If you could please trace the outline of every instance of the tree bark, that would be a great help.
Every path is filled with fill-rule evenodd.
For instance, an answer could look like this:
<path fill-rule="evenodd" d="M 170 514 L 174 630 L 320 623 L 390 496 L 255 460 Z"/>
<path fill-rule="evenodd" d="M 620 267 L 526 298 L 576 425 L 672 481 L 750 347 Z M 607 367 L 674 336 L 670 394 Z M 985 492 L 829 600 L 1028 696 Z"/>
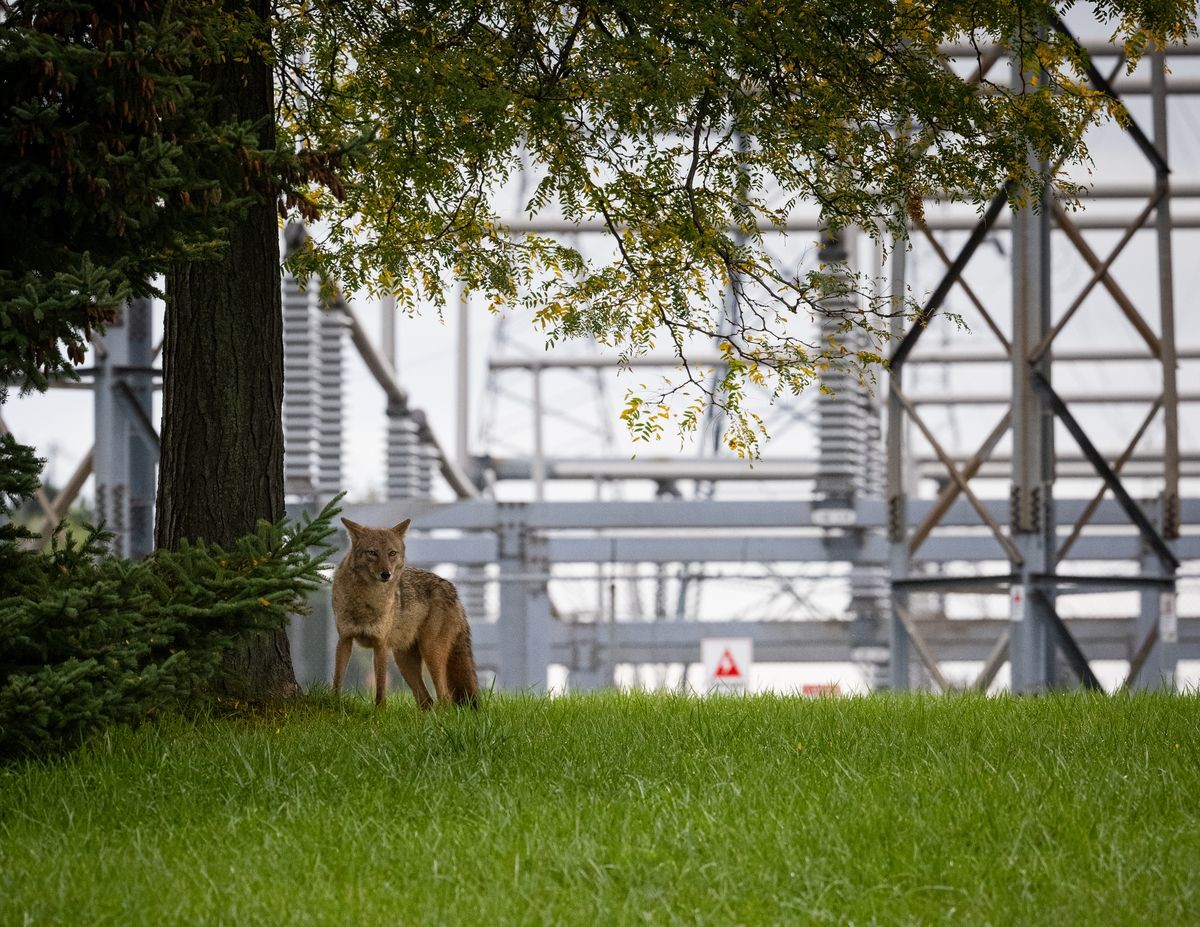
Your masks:
<path fill-rule="evenodd" d="M 168 274 L 163 361 L 163 414 L 155 544 L 161 548 L 175 548 L 182 539 L 200 539 L 225 545 L 254 530 L 259 519 L 275 521 L 284 515 L 282 399 L 283 393 L 283 349 L 278 232 L 274 197 L 264 194 L 241 221 L 233 224 L 220 259 L 177 266 Z M 247 634 L 228 656 L 215 687 L 218 694 L 258 701 L 291 696 L 298 691 L 286 636 L 281 632 Z M 274 145 L 273 80 L 269 63 L 254 55 L 247 61 L 219 64 L 202 76 L 219 91 L 212 115 L 214 123 L 230 120 L 261 120 L 260 148 Z M 226 4 L 240 13 L 250 9 L 267 23 L 267 2 Z"/>

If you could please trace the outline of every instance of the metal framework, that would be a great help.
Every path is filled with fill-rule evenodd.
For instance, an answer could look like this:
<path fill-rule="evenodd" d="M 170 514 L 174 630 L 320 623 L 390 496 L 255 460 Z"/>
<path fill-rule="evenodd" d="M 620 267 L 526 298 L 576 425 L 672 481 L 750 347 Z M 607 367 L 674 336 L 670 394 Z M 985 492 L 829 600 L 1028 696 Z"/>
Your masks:
<path fill-rule="evenodd" d="M 782 662 L 855 662 L 861 643 L 853 620 L 728 621 L 623 621 L 610 614 L 569 621 L 555 615 L 551 597 L 569 583 L 595 581 L 589 573 L 564 573 L 561 567 L 602 565 L 609 582 L 646 563 L 700 562 L 735 570 L 760 565 L 843 561 L 880 569 L 890 564 L 894 546 L 883 534 L 891 511 L 883 500 L 859 499 L 853 504 L 854 533 L 823 527 L 820 502 L 501 502 L 472 499 L 450 504 L 410 503 L 403 509 L 423 531 L 409 539 L 408 556 L 414 563 L 466 565 L 491 571 L 484 581 L 499 587 L 500 605 L 496 622 L 476 622 L 473 634 L 479 663 L 501 689 L 542 689 L 548 684 L 550 663 L 568 667 L 570 686 L 580 689 L 611 685 L 617 665 L 627 663 L 696 662 L 702 637 L 751 636 L 760 659 Z M 905 611 L 897 613 L 907 639 L 928 663 L 928 677 L 944 688 L 949 687 L 938 660 L 974 661 L 997 666 L 996 640 L 1012 622 L 998 617 L 969 620 L 941 617 L 916 623 Z M 1006 516 L 1006 501 L 983 501 L 980 511 L 960 500 L 940 514 L 941 525 L 957 532 L 952 536 L 933 535 L 924 545 L 924 560 L 931 564 L 994 563 L 1004 558 L 1004 546 L 986 525 Z M 1124 660 L 1138 657 L 1131 647 L 1141 615 L 1109 617 L 1056 622 L 1058 639 L 1095 659 Z M 1107 499 L 1091 511 L 1092 532 L 1077 542 L 1077 560 L 1107 563 L 1138 560 L 1141 540 L 1124 529 L 1126 516 L 1119 504 Z M 907 585 L 915 593 L 937 589 L 962 594 L 1004 592 L 1012 574 L 913 577 Z M 1092 593 L 1122 587 L 1156 591 L 1156 581 L 1136 576 L 1055 575 L 1059 595 Z M 347 517 L 367 523 L 387 523 L 402 511 L 392 504 L 347 505 Z M 1178 651 L 1191 658 L 1200 657 L 1200 617 L 1177 621 Z M 307 650 L 304 670 L 321 679 L 332 656 L 332 640 Z M 1200 534 L 1178 540 L 1180 557 L 1200 561 Z M 934 513 L 938 500 L 908 500 L 914 522 Z M 1076 519 L 1092 506 L 1084 499 L 1060 503 L 1063 516 Z M 1186 523 L 1200 523 L 1200 500 L 1188 500 L 1181 509 Z M 1037 575 L 1034 589 L 1044 589 L 1050 578 Z"/>
<path fill-rule="evenodd" d="M 1145 206 L 1127 226 L 1115 248 L 1101 261 L 1061 207 L 1015 213 L 1012 236 L 1012 327 L 1007 338 L 977 296 L 963 281 L 963 272 L 1015 190 L 1000 190 L 956 257 L 951 261 L 927 227 L 921 230 L 948 266 L 941 281 L 890 359 L 889 473 L 888 488 L 894 610 L 891 638 L 893 687 L 905 687 L 909 681 L 911 649 L 934 674 L 937 662 L 906 613 L 916 555 L 939 521 L 941 510 L 962 495 L 976 509 L 1005 553 L 1010 568 L 992 580 L 1010 594 L 1010 618 L 974 685 L 986 689 L 1006 652 L 1012 668 L 1012 688 L 1021 693 L 1056 685 L 1059 653 L 1083 686 L 1099 686 L 1085 654 L 1056 610 L 1057 599 L 1075 579 L 1059 571 L 1106 492 L 1112 494 L 1141 539 L 1140 576 L 1087 582 L 1087 588 L 1144 589 L 1126 684 L 1172 685 L 1176 659 L 1175 584 L 1180 523 L 1177 361 L 1174 339 L 1169 166 L 1167 162 L 1165 60 L 1161 51 L 1150 55 L 1154 142 L 1132 118 L 1125 128 L 1154 172 L 1154 186 Z M 903 388 L 904 366 L 928 322 L 958 283 L 1011 360 L 1012 403 L 975 454 L 962 468 L 947 454 Z M 1052 350 L 1056 339 L 1099 283 L 1105 286 L 1160 366 L 1162 390 L 1126 450 L 1111 467 L 1052 384 Z M 1110 273 L 1113 262 L 1153 214 L 1155 221 L 1160 324 L 1157 336 Z M 1104 485 L 1079 516 L 1061 546 L 1055 498 L 1055 420 L 1064 426 Z M 942 461 L 950 478 L 933 511 L 912 530 L 905 515 L 908 495 L 900 468 L 905 420 L 913 424 Z M 1162 491 L 1153 521 L 1126 490 L 1118 473 L 1161 408 L 1163 421 Z M 1005 532 L 968 485 L 1007 430 L 1012 434 L 1010 505 Z M 1092 269 L 1091 277 L 1056 322 L 1052 321 L 1051 256 L 1052 220 Z M 949 589 L 956 580 L 924 572 L 918 581 L 924 591 Z M 1112 82 L 1092 66 L 1088 75 L 1094 87 L 1117 99 Z M 1040 200 L 1054 203 L 1053 191 L 1042 190 Z M 903 279 L 903 266 L 893 270 L 894 278 Z"/>

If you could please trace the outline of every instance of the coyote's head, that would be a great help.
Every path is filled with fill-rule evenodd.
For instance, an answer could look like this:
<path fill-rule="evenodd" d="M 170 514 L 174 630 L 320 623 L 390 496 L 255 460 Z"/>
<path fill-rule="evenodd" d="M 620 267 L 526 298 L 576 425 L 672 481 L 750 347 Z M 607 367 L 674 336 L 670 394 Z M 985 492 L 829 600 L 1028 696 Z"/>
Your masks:
<path fill-rule="evenodd" d="M 396 580 L 405 562 L 405 548 L 404 537 L 412 519 L 407 519 L 391 528 L 369 528 L 342 517 L 342 522 L 347 529 L 351 539 L 351 549 L 348 555 L 354 570 L 377 581 L 391 582 Z"/>

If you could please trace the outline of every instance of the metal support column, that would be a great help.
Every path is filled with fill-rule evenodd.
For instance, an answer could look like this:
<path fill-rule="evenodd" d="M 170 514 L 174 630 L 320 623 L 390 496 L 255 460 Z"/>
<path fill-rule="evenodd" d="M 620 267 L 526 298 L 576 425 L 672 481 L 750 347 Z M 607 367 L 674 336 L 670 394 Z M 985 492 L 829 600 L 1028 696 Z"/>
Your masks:
<path fill-rule="evenodd" d="M 459 319 L 457 334 L 457 376 L 456 399 L 456 453 L 459 466 L 467 473 L 470 469 L 469 429 L 470 425 L 470 302 L 466 287 L 460 284 L 458 289 Z"/>
<path fill-rule="evenodd" d="M 1140 605 L 1139 612 L 1133 621 L 1132 650 L 1148 640 L 1153 640 L 1136 674 L 1131 674 L 1129 684 L 1131 688 L 1145 689 L 1174 688 L 1177 659 L 1177 635 L 1174 623 L 1174 589 L 1166 590 L 1159 587 L 1149 587 L 1139 593 Z M 1163 569 L 1160 558 L 1148 547 L 1140 560 L 1140 574 L 1145 577 L 1162 577 Z"/>
<path fill-rule="evenodd" d="M 142 557 L 152 552 L 156 469 L 159 451 L 158 436 L 152 423 L 152 301 L 136 299 L 122 308 L 120 320 L 109 326 L 97 349 L 94 394 L 95 439 L 94 466 L 97 518 L 113 535 L 113 551 L 123 557 Z"/>
<path fill-rule="evenodd" d="M 309 594 L 308 601 L 311 613 L 292 615 L 287 630 L 290 651 L 297 682 L 305 689 L 315 685 L 328 685 L 331 680 L 338 637 L 332 609 L 332 591 L 330 585 L 323 585 Z M 311 502 L 288 505 L 287 514 L 292 519 L 317 515 L 318 508 Z M 349 547 L 349 538 L 338 524 L 340 539 Z"/>
<path fill-rule="evenodd" d="M 1040 393 L 1034 389 L 1030 371 L 1035 369 L 1049 381 L 1051 363 L 1047 352 L 1031 367 L 1028 361 L 1050 328 L 1050 212 L 1048 206 L 1049 189 L 1040 190 L 1042 207 L 1035 212 L 1027 204 L 1013 215 L 1013 325 L 1012 348 L 1013 405 L 1012 409 L 1013 463 L 1009 528 L 1020 559 L 1013 559 L 1012 571 L 1016 580 L 1012 593 L 1010 649 L 1013 692 L 1038 692 L 1054 684 L 1055 651 L 1047 608 L 1054 608 L 1054 583 L 1041 587 L 1033 577 L 1052 575 L 1056 567 L 1055 520 L 1052 490 L 1054 477 L 1054 417 Z M 1043 173 L 1049 167 L 1040 163 Z"/>
<path fill-rule="evenodd" d="M 886 494 L 890 576 L 893 582 L 907 578 L 909 569 L 904 423 L 904 411 L 898 395 L 902 388 L 902 364 L 888 370 L 889 383 L 886 443 Z M 900 612 L 908 608 L 908 595 L 893 585 L 889 614 L 889 683 L 892 690 L 907 691 L 911 684 L 910 642 Z M 890 281 L 891 310 L 890 331 L 893 341 L 898 343 L 903 334 L 904 319 L 903 310 L 905 296 L 908 240 L 893 242 Z"/>
<path fill-rule="evenodd" d="M 1163 384 L 1164 460 L 1164 478 L 1158 522 L 1163 539 L 1171 548 L 1180 535 L 1180 504 L 1179 487 L 1180 471 L 1177 372 L 1177 355 L 1175 337 L 1170 179 L 1168 156 L 1167 99 L 1165 54 L 1160 50 L 1150 54 L 1153 140 L 1161 161 L 1156 164 L 1156 189 L 1161 195 L 1156 210 L 1156 228 L 1160 314 L 1160 343 Z M 1137 680 L 1153 687 L 1174 688 L 1178 657 L 1175 611 L 1175 589 L 1153 594 L 1143 604 L 1144 623 L 1158 622 L 1158 637 Z M 1148 553 L 1143 560 L 1143 573 L 1152 570 L 1158 575 L 1176 575 Z M 1151 630 L 1139 627 L 1139 641 Z"/>
<path fill-rule="evenodd" d="M 568 684 L 570 692 L 586 692 L 610 688 L 614 685 L 611 670 L 612 655 L 602 642 L 602 627 L 607 637 L 607 626 L 596 622 L 577 622 L 569 625 L 570 635 L 571 662 L 569 667 Z"/>
<path fill-rule="evenodd" d="M 550 616 L 548 595 L 544 578 L 550 568 L 542 540 L 529 529 L 525 515 L 527 509 L 525 503 L 498 503 L 499 523 L 497 527 L 500 589 L 500 612 L 498 624 L 498 662 L 495 687 L 503 691 L 529 690 L 545 692 L 550 652 Z"/>
<path fill-rule="evenodd" d="M 532 417 L 533 443 L 532 476 L 535 499 L 540 502 L 545 499 L 546 465 L 545 461 L 544 432 L 545 421 L 542 388 L 543 368 L 535 365 L 531 370 L 532 380 Z"/>

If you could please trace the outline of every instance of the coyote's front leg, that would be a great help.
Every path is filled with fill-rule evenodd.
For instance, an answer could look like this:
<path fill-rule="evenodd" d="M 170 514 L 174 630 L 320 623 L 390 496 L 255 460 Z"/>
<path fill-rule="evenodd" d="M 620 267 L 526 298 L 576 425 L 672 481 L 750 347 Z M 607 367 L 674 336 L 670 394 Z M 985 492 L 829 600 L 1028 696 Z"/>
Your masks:
<path fill-rule="evenodd" d="M 336 646 L 334 675 L 333 680 L 333 689 L 336 693 L 341 691 L 347 666 L 351 655 L 353 644 L 353 638 L 339 638 Z"/>
<path fill-rule="evenodd" d="M 375 689 L 375 702 L 377 706 L 382 706 L 386 703 L 387 683 L 387 660 L 388 652 L 384 640 L 378 640 L 373 645 Z"/>

